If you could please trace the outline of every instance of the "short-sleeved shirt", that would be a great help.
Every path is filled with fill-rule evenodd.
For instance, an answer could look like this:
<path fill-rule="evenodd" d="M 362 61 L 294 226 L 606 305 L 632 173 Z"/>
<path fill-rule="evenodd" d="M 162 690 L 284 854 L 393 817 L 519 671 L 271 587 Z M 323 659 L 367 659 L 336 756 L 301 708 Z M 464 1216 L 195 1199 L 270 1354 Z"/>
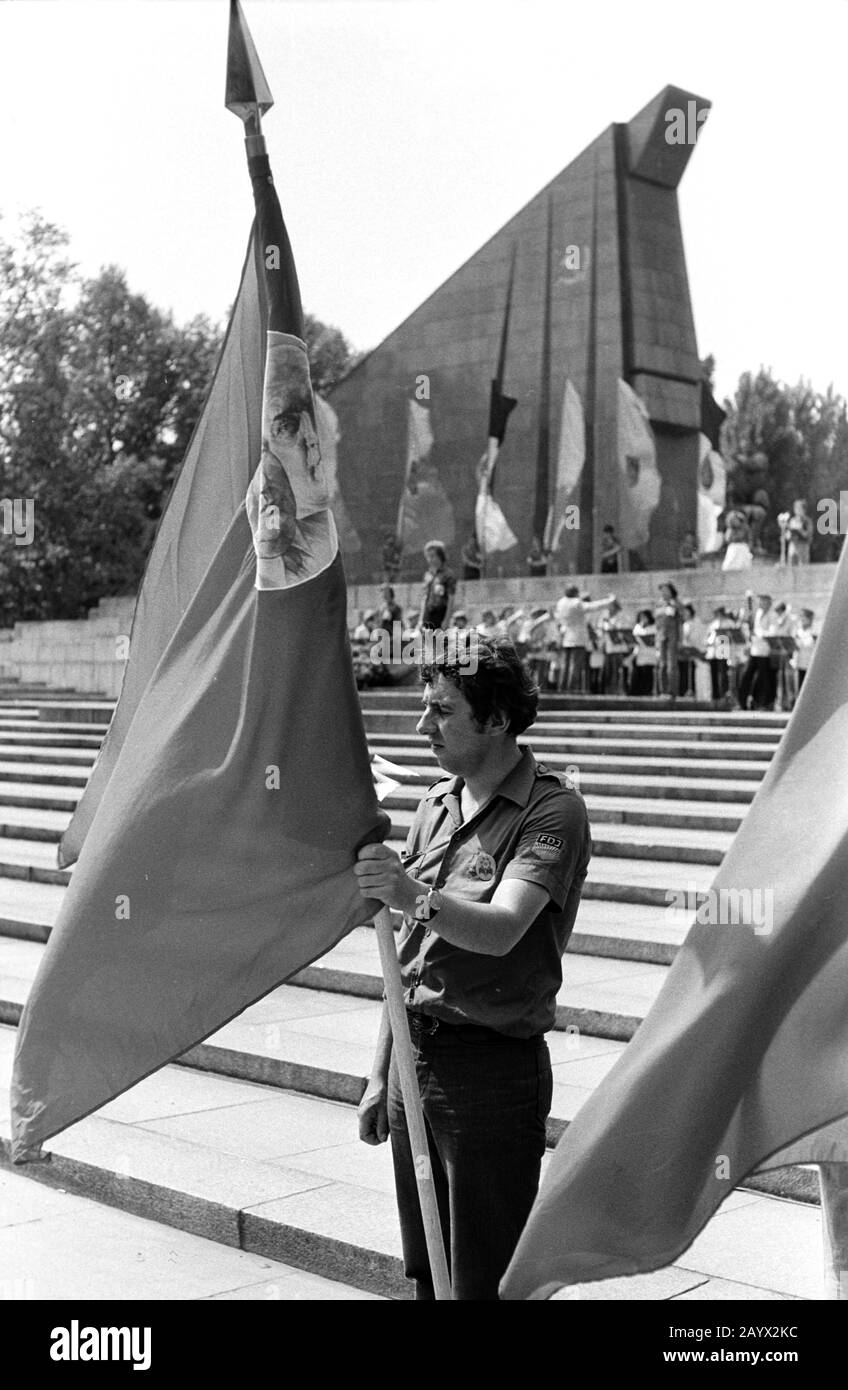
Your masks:
<path fill-rule="evenodd" d="M 654 614 L 657 633 L 657 640 L 669 642 L 679 641 L 683 620 L 683 609 L 676 599 L 658 605 Z"/>
<path fill-rule="evenodd" d="M 443 567 L 434 574 L 427 573 L 424 577 L 423 623 L 438 626 L 444 618 L 450 596 L 456 591 L 456 579 L 450 570 Z"/>
<path fill-rule="evenodd" d="M 513 878 L 540 884 L 549 895 L 547 904 L 512 949 L 502 956 L 473 952 L 452 945 L 439 936 L 437 916 L 431 923 L 415 923 L 398 949 L 407 1008 L 455 1024 L 478 1024 L 517 1038 L 537 1036 L 554 1026 L 557 994 L 562 982 L 561 958 L 572 931 L 592 849 L 585 803 L 564 775 L 551 771 L 527 750 L 487 803 L 463 823 L 459 799 L 463 780 L 449 777 L 433 785 L 422 799 L 408 838 L 403 866 L 425 886 L 442 888 L 447 895 L 488 903 L 502 880 Z"/>

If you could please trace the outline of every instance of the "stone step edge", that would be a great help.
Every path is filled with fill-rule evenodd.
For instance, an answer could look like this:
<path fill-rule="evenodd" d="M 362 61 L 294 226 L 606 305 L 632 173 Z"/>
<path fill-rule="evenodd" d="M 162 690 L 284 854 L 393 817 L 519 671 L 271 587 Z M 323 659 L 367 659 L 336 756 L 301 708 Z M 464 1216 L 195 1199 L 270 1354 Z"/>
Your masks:
<path fill-rule="evenodd" d="M 395 1300 L 410 1300 L 413 1287 L 405 1278 L 401 1259 L 385 1252 L 354 1245 L 303 1227 L 277 1221 L 250 1209 L 240 1209 L 135 1176 L 129 1176 L 87 1161 L 47 1152 L 44 1159 L 27 1165 L 12 1165 L 9 1139 L 0 1135 L 0 1168 L 33 1180 L 172 1227 L 336 1281 Z M 212 1224 L 217 1228 L 214 1238 L 209 1236 Z"/>

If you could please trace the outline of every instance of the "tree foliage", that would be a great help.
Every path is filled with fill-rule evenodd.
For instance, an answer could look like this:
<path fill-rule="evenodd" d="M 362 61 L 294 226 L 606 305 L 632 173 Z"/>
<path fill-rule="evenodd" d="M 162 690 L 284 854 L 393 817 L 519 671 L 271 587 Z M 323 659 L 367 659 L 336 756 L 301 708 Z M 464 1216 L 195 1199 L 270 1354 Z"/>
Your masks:
<path fill-rule="evenodd" d="M 729 463 L 729 501 L 740 503 L 752 502 L 754 493 L 762 488 L 769 496 L 769 525 L 763 537 L 775 551 L 778 546 L 777 514 L 791 510 L 794 499 L 803 498 L 808 502 L 811 515 L 815 518 L 820 499 L 838 499 L 841 491 L 848 490 L 848 405 L 831 385 L 823 394 L 803 379 L 792 387 L 775 379 L 771 371 L 761 367 L 757 373 L 743 373 L 733 399 L 723 402 L 728 416 L 723 428 L 722 451 Z M 839 549 L 838 538 L 815 535 L 812 557 L 818 560 L 834 559 Z"/>

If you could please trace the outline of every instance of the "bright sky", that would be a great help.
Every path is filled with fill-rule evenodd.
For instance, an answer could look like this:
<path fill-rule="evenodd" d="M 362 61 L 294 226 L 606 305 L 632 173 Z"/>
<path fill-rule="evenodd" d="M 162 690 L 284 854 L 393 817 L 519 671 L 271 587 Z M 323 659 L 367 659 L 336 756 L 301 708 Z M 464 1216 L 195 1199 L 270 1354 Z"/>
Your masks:
<path fill-rule="evenodd" d="M 608 124 L 627 120 L 669 82 L 712 100 L 713 108 L 679 189 L 700 353 L 717 356 L 719 393 L 731 391 L 741 371 L 765 363 L 790 382 L 803 375 L 821 390 L 831 381 L 848 396 L 845 64 L 848 51 L 848 0 L 584 0 L 242 0 L 276 103 L 263 123 L 308 309 L 342 328 L 357 348 L 373 347 Z M 70 232 L 72 253 L 87 274 L 112 261 L 125 268 L 131 285 L 182 321 L 199 311 L 220 319 L 234 296 L 252 213 L 240 122 L 223 108 L 228 0 L 0 0 L 0 206 L 7 215 L 35 205 Z"/>

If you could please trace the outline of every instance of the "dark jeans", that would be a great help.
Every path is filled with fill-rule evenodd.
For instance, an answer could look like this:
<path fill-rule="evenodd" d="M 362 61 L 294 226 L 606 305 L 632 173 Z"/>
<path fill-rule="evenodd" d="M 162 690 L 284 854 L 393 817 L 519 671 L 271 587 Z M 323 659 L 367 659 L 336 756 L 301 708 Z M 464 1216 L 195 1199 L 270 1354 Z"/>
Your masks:
<path fill-rule="evenodd" d="M 454 1300 L 497 1301 L 499 1285 L 536 1197 L 552 1095 L 551 1060 L 543 1037 L 516 1040 L 483 1028 L 438 1026 L 434 1033 L 426 1031 L 435 1020 L 410 1015 L 410 1025 L 428 1141 Z M 414 1281 L 417 1300 L 433 1300 L 434 1294 L 396 1065 L 393 1057 L 389 1075 L 388 1110 L 406 1276 Z"/>
<path fill-rule="evenodd" d="M 655 667 L 651 665 L 634 665 L 632 669 L 629 693 L 634 696 L 650 696 L 654 694 Z"/>
<path fill-rule="evenodd" d="M 623 653 L 606 653 L 604 662 L 602 690 L 606 694 L 621 694 L 624 688 L 623 667 Z"/>
<path fill-rule="evenodd" d="M 725 659 L 710 658 L 709 663 L 711 679 L 712 695 L 713 701 L 720 701 L 728 695 L 728 667 Z"/>
<path fill-rule="evenodd" d="M 776 693 L 776 673 L 772 666 L 770 656 L 757 657 L 751 656 L 748 661 L 740 680 L 738 691 L 740 706 L 744 711 L 747 707 L 747 701 L 750 695 L 754 709 L 772 708 L 774 704 Z"/>

